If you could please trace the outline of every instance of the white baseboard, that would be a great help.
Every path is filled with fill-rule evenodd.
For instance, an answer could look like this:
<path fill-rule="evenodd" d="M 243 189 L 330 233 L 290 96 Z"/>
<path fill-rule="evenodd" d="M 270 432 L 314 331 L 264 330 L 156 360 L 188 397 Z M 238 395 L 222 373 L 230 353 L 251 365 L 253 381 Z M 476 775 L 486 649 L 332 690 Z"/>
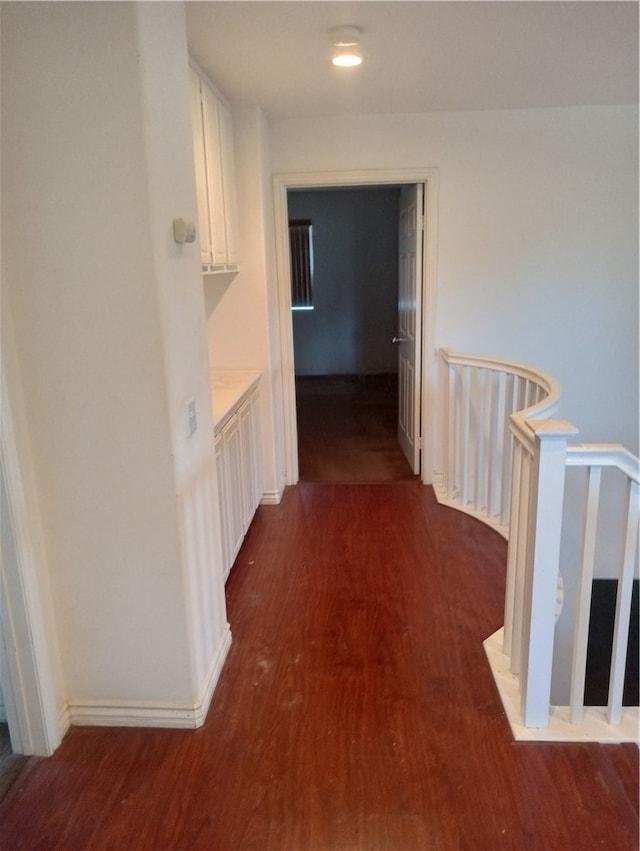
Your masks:
<path fill-rule="evenodd" d="M 204 682 L 199 701 L 192 706 L 185 705 L 155 704 L 142 701 L 129 702 L 125 701 L 86 701 L 69 703 L 65 711 L 69 725 L 86 726 L 109 726 L 196 729 L 204 723 L 218 680 L 231 644 L 231 633 L 228 623 L 224 631 Z"/>
<path fill-rule="evenodd" d="M 448 499 L 441 474 L 433 473 L 432 486 L 437 500 L 439 504 L 465 513 L 475 518 L 494 530 L 506 540 L 509 538 L 509 526 L 487 516 L 485 512 L 476 510 L 472 505 L 465 505 L 460 501 L 456 499 Z"/>
<path fill-rule="evenodd" d="M 62 740 L 64 736 L 68 731 L 71 725 L 71 722 L 68 703 L 58 707 L 58 727 L 60 736 L 60 740 Z"/>
<path fill-rule="evenodd" d="M 205 722 L 212 698 L 229 651 L 232 641 L 232 636 L 229 623 L 226 624 L 218 644 L 217 650 L 212 660 L 202 689 L 200 699 L 198 704 L 199 710 L 196 716 L 196 727 L 202 726 Z"/>
<path fill-rule="evenodd" d="M 276 505 L 280 504 L 283 494 L 283 490 L 276 490 L 272 491 L 267 491 L 263 492 L 260 502 L 260 504 L 265 505 Z"/>

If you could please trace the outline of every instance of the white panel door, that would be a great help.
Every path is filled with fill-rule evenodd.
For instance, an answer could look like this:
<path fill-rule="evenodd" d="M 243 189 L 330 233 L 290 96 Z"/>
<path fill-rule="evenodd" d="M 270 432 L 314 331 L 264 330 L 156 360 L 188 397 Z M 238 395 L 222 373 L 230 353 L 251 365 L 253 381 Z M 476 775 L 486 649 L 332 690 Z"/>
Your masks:
<path fill-rule="evenodd" d="M 420 473 L 421 423 L 421 340 L 423 217 L 423 184 L 417 184 L 402 188 L 399 211 L 399 270 L 398 293 L 398 335 L 393 340 L 398 346 L 398 379 L 399 383 L 398 438 L 402 450 L 414 474 Z"/>

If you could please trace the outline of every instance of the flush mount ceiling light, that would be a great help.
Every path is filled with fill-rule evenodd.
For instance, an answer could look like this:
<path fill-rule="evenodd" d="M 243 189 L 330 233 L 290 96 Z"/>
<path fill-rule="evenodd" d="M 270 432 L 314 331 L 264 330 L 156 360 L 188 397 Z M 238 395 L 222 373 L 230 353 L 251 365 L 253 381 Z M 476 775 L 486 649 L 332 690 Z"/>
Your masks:
<path fill-rule="evenodd" d="M 360 43 L 360 39 L 362 32 L 361 28 L 350 25 L 346 26 L 335 27 L 329 31 L 329 36 L 336 49 L 332 58 L 332 63 L 339 67 L 353 67 L 362 64 L 362 57 L 358 48 Z"/>

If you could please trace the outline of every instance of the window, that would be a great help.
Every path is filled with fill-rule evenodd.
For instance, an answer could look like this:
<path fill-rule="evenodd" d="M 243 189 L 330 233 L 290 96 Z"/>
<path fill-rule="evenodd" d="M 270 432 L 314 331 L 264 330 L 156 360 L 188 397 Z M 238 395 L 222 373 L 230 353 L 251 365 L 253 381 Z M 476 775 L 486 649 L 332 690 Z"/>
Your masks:
<path fill-rule="evenodd" d="M 313 310 L 313 259 L 312 224 L 310 220 L 290 220 L 289 225 L 289 233 L 291 268 L 291 301 L 293 310 Z"/>

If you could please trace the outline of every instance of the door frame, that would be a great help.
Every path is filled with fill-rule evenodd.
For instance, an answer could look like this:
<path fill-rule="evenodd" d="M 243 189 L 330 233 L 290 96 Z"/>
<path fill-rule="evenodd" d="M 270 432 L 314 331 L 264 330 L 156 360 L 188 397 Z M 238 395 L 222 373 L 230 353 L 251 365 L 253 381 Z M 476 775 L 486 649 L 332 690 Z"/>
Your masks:
<path fill-rule="evenodd" d="M 274 223 L 278 288 L 278 313 L 282 382 L 285 484 L 296 484 L 299 479 L 295 375 L 288 233 L 288 209 L 287 194 L 290 189 L 345 188 L 360 186 L 382 186 L 392 184 L 424 184 L 425 200 L 425 223 L 423 243 L 422 305 L 421 406 L 421 479 L 424 484 L 431 484 L 435 454 L 435 433 L 437 421 L 435 406 L 436 380 L 437 375 L 435 339 L 437 224 L 438 196 L 438 169 L 434 167 L 419 168 L 282 173 L 273 175 Z"/>
<path fill-rule="evenodd" d="M 30 462 L 18 446 L 18 426 L 24 426 L 19 404 L 15 405 L 8 385 L 12 382 L 15 396 L 17 378 L 12 340 L 6 340 L 6 328 L 3 341 L 3 361 L 0 367 L 0 472 L 4 496 L 1 508 L 6 539 L 0 552 L 0 666 L 2 670 L 2 687 L 13 752 L 43 756 L 51 755 L 59 745 L 68 725 L 66 710 L 59 713 L 56 697 L 56 675 L 54 670 L 55 638 L 48 627 L 52 617 L 39 574 L 43 571 L 44 556 L 39 520 L 33 516 L 33 494 L 27 494 L 33 484 Z"/>

